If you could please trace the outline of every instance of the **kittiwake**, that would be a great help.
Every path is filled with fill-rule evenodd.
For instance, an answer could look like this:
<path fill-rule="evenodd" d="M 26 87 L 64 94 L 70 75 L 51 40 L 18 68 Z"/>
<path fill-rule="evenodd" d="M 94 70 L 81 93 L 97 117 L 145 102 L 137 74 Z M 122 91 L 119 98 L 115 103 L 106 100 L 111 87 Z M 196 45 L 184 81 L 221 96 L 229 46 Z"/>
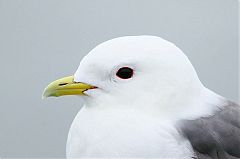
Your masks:
<path fill-rule="evenodd" d="M 48 85 L 45 90 L 43 95 L 44 97 L 70 95 L 78 95 L 83 97 L 85 104 L 74 119 L 69 132 L 66 149 L 66 154 L 68 158 L 81 157 L 102 157 L 109 158 L 114 157 L 169 158 L 188 159 L 192 158 L 207 159 L 215 159 L 240 158 L 240 106 L 206 88 L 199 79 L 197 73 L 185 54 L 174 44 L 159 37 L 151 36 L 126 36 L 107 41 L 97 46 L 83 58 L 75 74 L 55 81 Z"/>

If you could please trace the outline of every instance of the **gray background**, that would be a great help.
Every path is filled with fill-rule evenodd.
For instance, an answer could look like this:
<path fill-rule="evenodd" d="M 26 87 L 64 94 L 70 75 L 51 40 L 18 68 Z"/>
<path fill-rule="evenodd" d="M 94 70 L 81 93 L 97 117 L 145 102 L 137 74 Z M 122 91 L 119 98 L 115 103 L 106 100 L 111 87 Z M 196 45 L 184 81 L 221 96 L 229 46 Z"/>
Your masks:
<path fill-rule="evenodd" d="M 65 97 L 42 100 L 41 95 L 44 88 L 49 82 L 57 78 L 74 73 L 82 57 L 96 45 L 106 40 L 119 36 L 148 34 L 160 36 L 177 44 L 189 57 L 196 69 L 202 82 L 208 87 L 221 94 L 236 101 L 238 96 L 238 29 L 237 18 L 238 0 L 232 0 L 120 0 L 116 1 L 110 0 L 37 0 L 0 0 L 0 67 L 1 71 L 0 94 L 1 101 L 0 122 L 0 156 L 11 157 L 65 157 L 65 144 L 69 127 L 72 121 L 82 104 L 82 100 L 77 97 Z"/>

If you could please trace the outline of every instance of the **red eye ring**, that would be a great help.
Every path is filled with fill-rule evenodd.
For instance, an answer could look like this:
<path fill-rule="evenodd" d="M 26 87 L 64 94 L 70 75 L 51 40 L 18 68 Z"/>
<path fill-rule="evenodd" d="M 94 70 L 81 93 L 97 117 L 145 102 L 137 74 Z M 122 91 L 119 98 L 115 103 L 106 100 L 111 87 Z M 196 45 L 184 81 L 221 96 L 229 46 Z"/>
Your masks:
<path fill-rule="evenodd" d="M 132 78 L 133 74 L 133 72 L 134 72 L 132 68 L 126 67 L 122 67 L 117 71 L 116 76 L 122 79 L 127 79 Z"/>

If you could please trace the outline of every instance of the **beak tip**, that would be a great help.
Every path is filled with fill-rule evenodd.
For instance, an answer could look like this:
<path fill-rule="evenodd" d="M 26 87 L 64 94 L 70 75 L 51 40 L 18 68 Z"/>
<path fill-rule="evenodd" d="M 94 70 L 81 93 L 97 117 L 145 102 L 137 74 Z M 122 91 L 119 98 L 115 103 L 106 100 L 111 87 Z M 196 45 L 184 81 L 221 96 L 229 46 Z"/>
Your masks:
<path fill-rule="evenodd" d="M 42 97 L 42 99 L 45 99 L 49 97 L 50 95 L 51 97 L 51 95 L 48 90 L 48 87 L 46 87 L 43 92 Z"/>
<path fill-rule="evenodd" d="M 48 96 L 45 91 L 44 91 L 42 95 L 42 99 L 46 99 Z"/>
<path fill-rule="evenodd" d="M 47 97 L 48 96 L 42 95 L 42 100 L 46 99 Z"/>

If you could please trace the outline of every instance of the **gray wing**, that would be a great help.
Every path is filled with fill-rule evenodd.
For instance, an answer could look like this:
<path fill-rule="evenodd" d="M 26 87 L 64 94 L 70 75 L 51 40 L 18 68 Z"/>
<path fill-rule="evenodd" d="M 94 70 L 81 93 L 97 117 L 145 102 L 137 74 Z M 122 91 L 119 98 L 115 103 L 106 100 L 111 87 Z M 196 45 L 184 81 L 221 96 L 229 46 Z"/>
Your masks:
<path fill-rule="evenodd" d="M 195 120 L 186 120 L 180 121 L 180 126 L 179 124 L 180 131 L 191 143 L 196 154 L 200 159 L 235 159 L 240 158 L 240 106 L 232 102 L 228 102 L 228 104 L 218 111 L 213 115 L 209 117 L 205 117 L 199 118 Z"/>

